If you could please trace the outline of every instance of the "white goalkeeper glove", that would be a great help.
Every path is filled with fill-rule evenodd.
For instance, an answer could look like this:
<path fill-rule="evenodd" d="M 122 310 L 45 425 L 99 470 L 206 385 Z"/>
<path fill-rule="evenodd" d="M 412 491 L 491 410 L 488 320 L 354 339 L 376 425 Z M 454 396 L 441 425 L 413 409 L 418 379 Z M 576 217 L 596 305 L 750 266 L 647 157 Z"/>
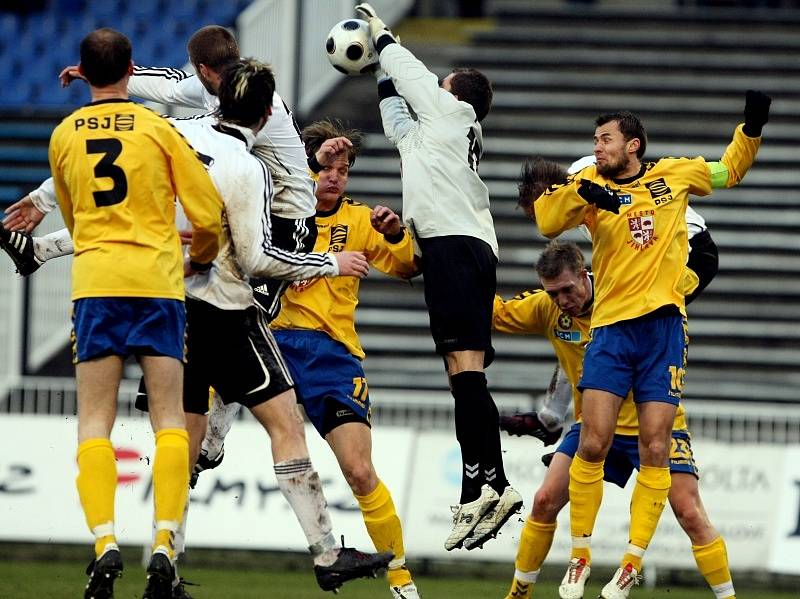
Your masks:
<path fill-rule="evenodd" d="M 385 24 L 378 16 L 374 8 L 368 3 L 361 3 L 356 6 L 355 9 L 360 17 L 364 19 L 368 23 L 371 35 L 374 41 L 377 41 L 378 37 L 384 34 L 388 34 L 394 38 L 393 34 Z"/>

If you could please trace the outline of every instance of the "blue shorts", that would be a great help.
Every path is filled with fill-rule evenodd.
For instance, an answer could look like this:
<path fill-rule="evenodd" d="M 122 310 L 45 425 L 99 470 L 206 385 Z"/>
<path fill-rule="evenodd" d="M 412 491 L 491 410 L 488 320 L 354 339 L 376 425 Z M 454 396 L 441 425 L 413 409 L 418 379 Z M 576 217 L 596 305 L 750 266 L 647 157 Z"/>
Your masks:
<path fill-rule="evenodd" d="M 347 422 L 361 422 L 370 426 L 370 403 L 367 383 L 361 361 L 350 353 L 345 345 L 333 339 L 324 331 L 294 330 L 274 330 L 273 335 L 295 382 L 295 390 L 299 401 L 303 406 L 311 423 L 323 437 L 336 427 Z"/>
<path fill-rule="evenodd" d="M 634 469 L 639 469 L 640 464 L 638 450 L 638 437 L 630 435 L 614 435 L 611 447 L 605 461 L 604 468 L 604 480 L 624 488 Z M 672 439 L 669 457 L 669 468 L 672 473 L 682 472 L 691 474 L 698 478 L 698 469 L 695 463 L 691 446 L 691 436 L 687 430 L 672 431 Z M 577 423 L 572 426 L 559 445 L 556 451 L 573 458 L 578 448 L 581 424 Z"/>
<path fill-rule="evenodd" d="M 81 362 L 111 355 L 126 357 L 132 355 L 168 356 L 183 361 L 184 357 L 185 310 L 183 301 L 169 299 L 114 297 L 77 299 L 73 305 L 73 322 L 72 341 L 73 363 Z"/>
<path fill-rule="evenodd" d="M 583 373 L 578 386 L 578 390 L 595 389 L 609 392 L 624 398 L 632 390 L 635 403 L 658 401 L 676 405 L 680 402 L 684 381 L 688 340 L 686 319 L 679 314 L 658 315 L 661 311 L 638 318 L 597 328 L 592 331 L 592 338 L 586 348 L 583 364 Z"/>

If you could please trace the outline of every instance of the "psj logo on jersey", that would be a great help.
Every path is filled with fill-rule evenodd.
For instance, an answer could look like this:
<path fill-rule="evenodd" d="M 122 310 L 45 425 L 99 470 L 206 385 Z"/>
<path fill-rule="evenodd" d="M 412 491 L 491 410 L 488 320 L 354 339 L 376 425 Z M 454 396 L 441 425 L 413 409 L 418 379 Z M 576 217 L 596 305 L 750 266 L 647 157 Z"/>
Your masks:
<path fill-rule="evenodd" d="M 644 250 L 652 246 L 658 238 L 655 234 L 655 210 L 646 210 L 644 211 L 633 212 L 628 214 L 628 221 L 631 238 L 627 243 L 631 248 L 638 250 Z"/>

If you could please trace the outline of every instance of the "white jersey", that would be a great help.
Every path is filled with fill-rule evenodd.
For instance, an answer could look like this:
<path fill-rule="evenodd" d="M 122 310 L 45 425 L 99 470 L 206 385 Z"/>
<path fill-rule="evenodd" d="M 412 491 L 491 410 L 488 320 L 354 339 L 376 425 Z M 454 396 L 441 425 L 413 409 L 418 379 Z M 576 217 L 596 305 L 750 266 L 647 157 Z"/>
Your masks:
<path fill-rule="evenodd" d="M 474 237 L 485 241 L 498 256 L 498 245 L 490 210 L 488 189 L 478 175 L 478 166 L 482 153 L 482 130 L 472 107 L 439 86 L 437 78 L 410 51 L 393 42 L 380 52 L 380 65 L 391 78 L 400 96 L 385 97 L 380 103 L 381 115 L 386 136 L 398 147 L 402 162 L 403 220 L 416 237 L 423 238 L 457 235 Z M 416 112 L 417 120 L 410 116 L 408 105 Z"/>
<path fill-rule="evenodd" d="M 316 214 L 316 199 L 314 193 L 314 184 L 308 173 L 307 160 L 299 129 L 292 114 L 277 92 L 273 95 L 272 113 L 265 126 L 256 137 L 251 151 L 264 162 L 270 170 L 275 188 L 273 214 L 288 219 L 308 218 Z M 218 98 L 207 90 L 197 76 L 172 68 L 135 67 L 133 75 L 129 80 L 128 91 L 131 95 L 168 105 L 176 105 L 213 111 L 218 107 Z"/>
<path fill-rule="evenodd" d="M 686 214 L 686 221 L 688 229 L 688 238 L 690 239 L 699 233 L 708 229 L 702 216 L 697 213 L 694 209 L 687 205 Z M 572 163 L 568 169 L 568 173 L 573 174 L 587 167 L 595 164 L 596 160 L 594 155 L 590 155 L 581 158 Z M 583 225 L 580 226 L 585 229 Z"/>
<path fill-rule="evenodd" d="M 249 152 L 255 137 L 250 129 L 226 123 L 218 123 L 212 116 L 200 119 L 185 120 L 175 119 L 174 124 L 209 166 L 209 173 L 224 201 L 223 234 L 218 255 L 213 262 L 209 272 L 186 278 L 186 296 L 209 303 L 221 309 L 245 309 L 253 304 L 252 290 L 247 276 L 290 280 L 301 280 L 338 274 L 338 264 L 331 253 L 293 253 L 273 246 L 271 242 L 271 207 L 273 188 L 270 171 Z"/>

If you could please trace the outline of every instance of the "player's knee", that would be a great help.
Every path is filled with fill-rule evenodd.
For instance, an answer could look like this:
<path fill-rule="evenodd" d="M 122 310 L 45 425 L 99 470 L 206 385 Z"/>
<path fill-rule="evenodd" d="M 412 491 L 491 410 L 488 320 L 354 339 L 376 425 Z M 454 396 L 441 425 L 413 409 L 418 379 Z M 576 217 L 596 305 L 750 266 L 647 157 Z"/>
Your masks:
<path fill-rule="evenodd" d="M 534 494 L 534 502 L 532 510 L 532 515 L 535 520 L 542 522 L 549 522 L 554 520 L 557 515 L 566 503 L 563 498 L 564 493 L 558 493 L 553 489 L 542 487 Z"/>
<path fill-rule="evenodd" d="M 597 462 L 604 459 L 608 452 L 613 439 L 605 439 L 602 435 L 592 434 L 581 435 L 578 451 L 579 455 L 586 461 Z"/>
<path fill-rule="evenodd" d="M 374 489 L 377 484 L 377 479 L 372 465 L 368 462 L 360 460 L 352 464 L 348 464 L 343 468 L 345 477 L 354 494 L 361 496 L 369 494 Z"/>
<path fill-rule="evenodd" d="M 640 443 L 639 449 L 640 455 L 640 460 L 642 465 L 659 467 L 663 466 L 667 463 L 670 447 L 670 443 L 665 440 L 658 438 L 653 438 Z"/>

